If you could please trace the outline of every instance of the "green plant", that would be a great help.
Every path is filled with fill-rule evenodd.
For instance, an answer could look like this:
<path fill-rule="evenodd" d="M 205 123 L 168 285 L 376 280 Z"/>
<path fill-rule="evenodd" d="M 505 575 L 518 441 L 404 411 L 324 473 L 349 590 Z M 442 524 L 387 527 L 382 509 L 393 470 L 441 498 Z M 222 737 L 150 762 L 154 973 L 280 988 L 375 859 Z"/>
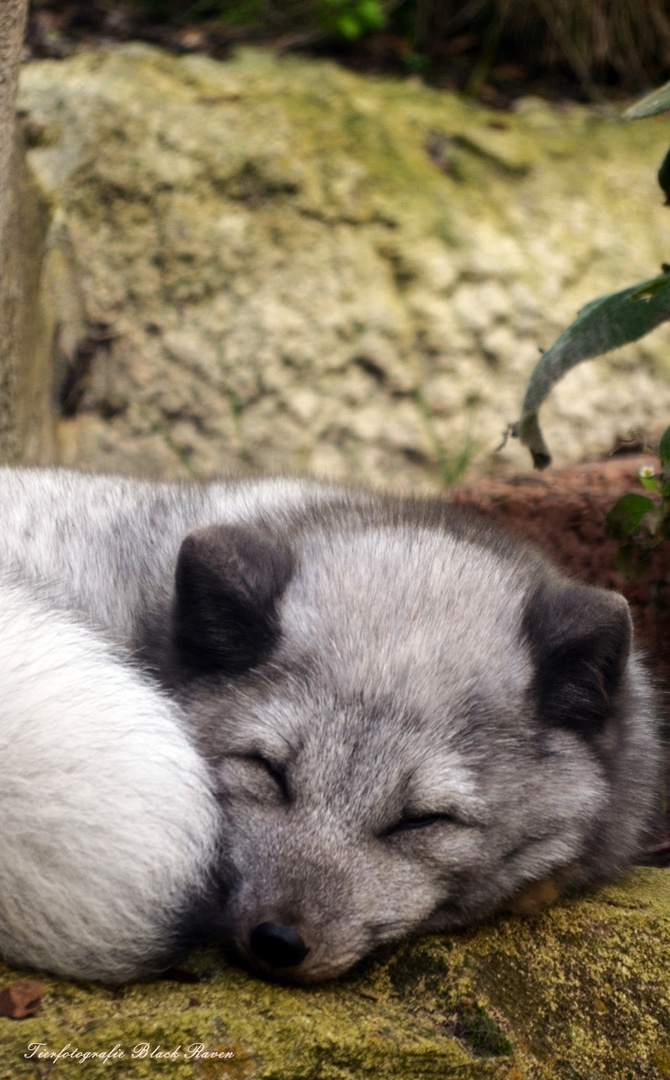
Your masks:
<path fill-rule="evenodd" d="M 612 294 L 593 300 L 580 310 L 576 319 L 544 354 L 532 373 L 526 389 L 520 420 L 510 426 L 511 433 L 529 448 L 536 469 L 544 469 L 552 460 L 539 425 L 538 410 L 554 385 L 577 364 L 639 339 L 670 317 L 670 265 L 664 264 L 660 275 Z M 635 119 L 670 110 L 670 82 L 643 99 L 627 111 L 627 117 Z M 670 204 L 670 150 L 659 168 L 658 180 L 666 196 L 666 204 Z"/>
<path fill-rule="evenodd" d="M 665 263 L 659 276 L 590 302 L 578 314 L 577 318 L 544 354 L 532 373 L 525 394 L 520 421 L 511 426 L 511 433 L 529 448 L 536 468 L 543 469 L 552 461 L 538 422 L 538 410 L 553 386 L 568 371 L 578 363 L 640 338 L 661 323 L 670 319 L 670 266 Z M 641 576 L 651 569 L 651 551 L 670 537 L 670 427 L 665 430 L 659 443 L 660 475 L 650 466 L 641 468 L 637 474 L 641 484 L 650 494 L 628 493 L 617 501 L 606 516 L 610 534 L 621 542 L 616 558 L 617 568 L 624 574 Z M 627 117 L 635 119 L 670 110 L 670 82 L 647 96 L 627 111 Z M 666 205 L 670 205 L 670 151 L 668 151 L 658 171 L 658 181 L 666 197 Z"/>
<path fill-rule="evenodd" d="M 319 29 L 327 34 L 354 40 L 385 26 L 387 0 L 289 0 L 283 3 L 278 0 L 189 0 L 131 0 L 133 6 L 160 18 L 189 22 L 204 20 L 217 20 L 229 26 L 263 27 L 276 32 L 283 32 L 292 27 L 301 26 L 303 30 Z"/>
<path fill-rule="evenodd" d="M 350 40 L 355 40 L 374 30 L 380 29 L 386 25 L 386 18 L 383 3 L 378 0 L 319 0 L 315 5 L 315 15 L 322 27 L 327 31 L 336 33 Z"/>
<path fill-rule="evenodd" d="M 628 493 L 617 501 L 606 516 L 610 534 L 622 542 L 616 557 L 616 566 L 623 574 L 641 576 L 651 568 L 651 551 L 664 541 L 670 539 L 670 427 L 665 430 L 659 444 L 658 453 L 661 468 L 659 476 L 652 466 L 644 466 L 637 473 L 642 486 L 655 497 L 651 497 L 636 493 Z"/>

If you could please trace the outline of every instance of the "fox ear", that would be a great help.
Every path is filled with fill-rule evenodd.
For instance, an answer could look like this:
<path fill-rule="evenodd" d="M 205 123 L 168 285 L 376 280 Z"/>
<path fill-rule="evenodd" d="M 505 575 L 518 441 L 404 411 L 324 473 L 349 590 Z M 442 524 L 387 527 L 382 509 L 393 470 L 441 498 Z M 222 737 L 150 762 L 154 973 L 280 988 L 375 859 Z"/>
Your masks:
<path fill-rule="evenodd" d="M 535 674 L 531 690 L 540 719 L 548 725 L 561 726 L 588 736 L 596 733 L 613 713 L 615 698 L 624 677 L 632 641 L 632 628 L 628 605 L 621 595 L 601 589 L 559 583 L 540 586 L 529 602 L 524 619 L 524 629 L 535 664 Z"/>
<path fill-rule="evenodd" d="M 176 597 L 174 609 L 173 638 L 179 658 L 190 667 L 200 671 L 220 671 L 227 674 L 238 674 L 262 661 L 275 645 L 280 633 L 278 602 L 294 570 L 294 557 L 287 543 L 260 528 L 232 525 L 218 525 L 193 531 L 185 537 L 180 549 L 176 569 Z"/>

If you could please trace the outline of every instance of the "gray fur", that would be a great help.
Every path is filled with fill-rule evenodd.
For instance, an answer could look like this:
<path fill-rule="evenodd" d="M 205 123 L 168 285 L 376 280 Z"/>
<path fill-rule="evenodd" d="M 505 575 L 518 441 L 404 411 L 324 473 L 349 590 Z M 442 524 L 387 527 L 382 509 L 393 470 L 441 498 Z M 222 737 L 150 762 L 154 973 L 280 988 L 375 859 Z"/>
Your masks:
<path fill-rule="evenodd" d="M 390 499 L 301 481 L 275 480 L 195 486 L 159 485 L 55 471 L 0 470 L 3 529 L 0 538 L 0 633 L 4 705 L 0 705 L 0 767 L 0 948 L 11 961 L 112 981 L 161 969 L 179 942 L 210 936 L 228 942 L 258 969 L 309 982 L 339 974 L 379 943 L 422 931 L 463 926 L 493 914 L 531 884 L 550 879 L 565 893 L 618 875 L 638 855 L 656 808 L 660 772 L 654 696 L 631 643 L 630 619 L 621 596 L 572 585 L 536 554 L 447 502 Z M 137 815 L 147 822 L 140 858 L 134 857 Z M 139 755 L 156 764 L 144 783 L 135 776 Z M 112 776 L 112 789 L 100 801 L 96 784 L 101 772 Z M 98 892 L 90 884 L 101 872 L 105 847 L 113 853 Z M 72 849 L 76 851 L 76 874 L 66 872 Z M 38 666 L 22 658 L 25 640 Z"/>

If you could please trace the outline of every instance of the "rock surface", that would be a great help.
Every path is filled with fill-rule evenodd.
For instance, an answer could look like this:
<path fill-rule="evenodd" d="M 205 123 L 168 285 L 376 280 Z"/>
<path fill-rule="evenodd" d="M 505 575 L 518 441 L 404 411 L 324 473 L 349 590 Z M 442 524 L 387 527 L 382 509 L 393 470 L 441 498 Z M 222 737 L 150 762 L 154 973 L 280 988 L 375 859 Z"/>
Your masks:
<path fill-rule="evenodd" d="M 52 215 L 42 286 L 49 308 L 47 347 L 54 357 L 54 397 L 59 409 L 57 460 L 93 468 L 171 477 L 275 469 L 425 488 L 442 487 L 474 460 L 479 469 L 527 465 L 527 452 L 511 442 L 495 460 L 491 452 L 508 422 L 517 418 L 524 384 L 537 357 L 587 300 L 653 274 L 667 254 L 668 216 L 656 188 L 655 172 L 668 144 L 665 117 L 632 124 L 578 107 L 560 111 L 529 98 L 507 115 L 416 84 L 363 78 L 329 64 L 244 50 L 225 64 L 196 55 L 178 58 L 135 44 L 25 65 L 20 99 L 32 170 Z M 558 463 L 605 450 L 632 426 L 657 435 L 670 418 L 669 331 L 663 327 L 640 345 L 574 371 L 544 409 L 544 428 Z"/>
<path fill-rule="evenodd" d="M 0 1080 L 11 1080 L 48 1075 L 127 1080 L 168 1076 L 175 1080 L 359 1080 L 365 1076 L 379 1080 L 447 1080 L 661 1080 L 670 1074 L 670 875 L 664 870 L 637 870 L 628 881 L 582 899 L 565 901 L 537 916 L 500 918 L 495 924 L 452 936 L 435 936 L 388 951 L 384 959 L 368 960 L 356 972 L 333 984 L 306 989 L 268 985 L 224 964 L 213 951 L 190 957 L 189 967 L 203 976 L 197 985 L 169 982 L 134 984 L 117 991 L 46 978 L 43 1006 L 37 1015 L 21 1021 L 0 1019 Z M 110 1055 L 107 1060 L 62 1058 L 48 1071 L 54 1055 L 63 1050 Z M 189 1047 L 200 1044 L 200 1054 L 230 1054 L 226 1057 L 188 1057 Z M 22 976 L 0 967 L 2 986 Z"/>

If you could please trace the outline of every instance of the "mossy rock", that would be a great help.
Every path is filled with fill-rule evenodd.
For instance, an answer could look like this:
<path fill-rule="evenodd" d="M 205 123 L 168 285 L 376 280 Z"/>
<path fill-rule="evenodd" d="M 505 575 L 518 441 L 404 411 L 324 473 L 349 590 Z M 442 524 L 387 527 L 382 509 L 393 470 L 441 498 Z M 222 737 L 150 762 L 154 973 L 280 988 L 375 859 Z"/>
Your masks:
<path fill-rule="evenodd" d="M 365 78 L 326 62 L 245 49 L 224 63 L 197 55 L 177 57 L 137 43 L 24 65 L 20 99 L 30 167 L 53 217 L 42 278 L 59 419 L 57 459 L 66 464 L 158 476 L 207 477 L 223 471 L 291 471 L 434 490 L 455 479 L 470 463 L 528 466 L 527 453 L 512 440 L 500 455 L 491 454 L 504 427 L 518 415 L 525 382 L 539 354 L 591 297 L 651 277 L 667 255 L 668 217 L 654 178 L 668 141 L 665 117 L 625 124 L 614 109 L 554 108 L 531 98 L 504 115 L 454 95 L 407 81 Z M 634 423 L 652 437 L 670 415 L 666 327 L 644 342 L 570 374 L 545 407 L 545 432 L 558 462 L 605 450 Z"/>
<path fill-rule="evenodd" d="M 128 985 L 118 991 L 46 977 L 44 1002 L 38 1014 L 23 1021 L 0 1019 L 0 1080 L 46 1077 L 52 1056 L 64 1050 L 109 1056 L 59 1059 L 52 1075 L 132 1080 L 163 1075 L 176 1079 L 277 1080 L 416 1080 L 420 1078 L 480 1080 L 659 1080 L 670 1075 L 670 875 L 664 870 L 637 870 L 624 882 L 586 897 L 565 901 L 534 917 L 504 917 L 489 925 L 451 936 L 433 936 L 387 950 L 336 983 L 300 988 L 267 984 L 223 962 L 213 950 L 191 955 L 186 966 L 202 976 L 197 985 L 162 981 Z M 3 985 L 22 975 L 3 969 Z"/>

